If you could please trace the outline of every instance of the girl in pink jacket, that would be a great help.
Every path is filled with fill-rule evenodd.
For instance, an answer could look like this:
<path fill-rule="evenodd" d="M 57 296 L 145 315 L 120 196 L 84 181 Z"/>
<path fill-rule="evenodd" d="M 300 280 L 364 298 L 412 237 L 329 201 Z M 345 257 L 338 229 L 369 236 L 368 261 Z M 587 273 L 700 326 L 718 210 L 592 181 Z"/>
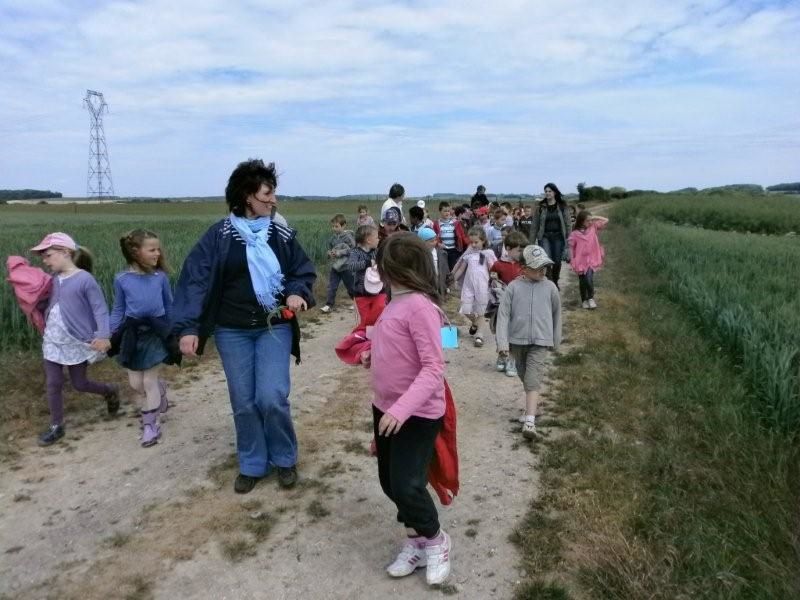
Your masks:
<path fill-rule="evenodd" d="M 427 489 L 427 475 L 434 452 L 435 439 L 442 427 L 445 410 L 444 373 L 445 368 L 441 337 L 442 314 L 436 303 L 439 299 L 430 251 L 426 244 L 413 233 L 399 233 L 387 238 L 377 251 L 378 269 L 385 284 L 391 287 L 391 300 L 378 319 L 371 334 L 372 341 L 371 352 L 362 354 L 362 363 L 372 370 L 374 432 L 378 463 L 379 481 L 384 492 L 397 507 L 397 520 L 404 524 L 407 537 L 401 551 L 386 570 L 391 577 L 402 577 L 412 574 L 417 568 L 426 567 L 426 580 L 430 585 L 440 584 L 449 576 L 451 539 L 440 526 L 437 509 Z"/>
<path fill-rule="evenodd" d="M 597 305 L 594 299 L 594 287 L 593 278 L 594 272 L 602 267 L 604 255 L 604 251 L 599 241 L 597 233 L 607 225 L 608 219 L 597 216 L 592 216 L 588 210 L 582 210 L 576 217 L 575 226 L 568 239 L 571 255 L 571 266 L 573 270 L 579 277 L 579 286 L 582 303 L 582 307 L 586 309 L 596 309 Z"/>

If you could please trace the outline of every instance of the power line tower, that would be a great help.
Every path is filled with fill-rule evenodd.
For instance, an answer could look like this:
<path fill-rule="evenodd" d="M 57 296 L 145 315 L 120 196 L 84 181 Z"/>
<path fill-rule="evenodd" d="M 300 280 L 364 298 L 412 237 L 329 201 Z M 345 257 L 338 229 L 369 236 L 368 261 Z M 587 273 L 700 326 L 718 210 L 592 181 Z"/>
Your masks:
<path fill-rule="evenodd" d="M 87 90 L 84 103 L 90 114 L 90 138 L 87 183 L 87 197 L 114 197 L 114 192 L 102 117 L 103 113 L 108 111 L 108 106 L 102 93 L 91 90 Z"/>

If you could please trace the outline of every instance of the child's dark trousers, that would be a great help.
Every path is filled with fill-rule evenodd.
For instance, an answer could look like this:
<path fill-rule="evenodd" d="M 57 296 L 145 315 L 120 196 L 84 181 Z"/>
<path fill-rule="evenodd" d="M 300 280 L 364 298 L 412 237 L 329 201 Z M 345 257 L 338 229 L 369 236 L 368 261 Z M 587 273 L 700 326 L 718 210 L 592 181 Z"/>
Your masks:
<path fill-rule="evenodd" d="M 394 502 L 398 509 L 397 520 L 407 527 L 416 530 L 417 534 L 430 538 L 434 537 L 440 529 L 437 509 L 427 489 L 428 470 L 434 451 L 434 442 L 442 426 L 443 418 L 433 419 L 411 416 L 402 426 L 398 432 L 387 437 L 378 435 L 378 425 L 383 413 L 373 405 L 374 428 L 380 484 L 385 494 Z"/>

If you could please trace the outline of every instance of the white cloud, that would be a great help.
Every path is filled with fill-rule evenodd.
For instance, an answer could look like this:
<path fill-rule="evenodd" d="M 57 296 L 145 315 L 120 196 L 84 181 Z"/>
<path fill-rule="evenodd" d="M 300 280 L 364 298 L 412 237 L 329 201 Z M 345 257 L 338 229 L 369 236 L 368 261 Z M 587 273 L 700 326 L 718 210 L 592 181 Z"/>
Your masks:
<path fill-rule="evenodd" d="M 217 193 L 221 183 L 216 178 L 248 153 L 288 161 L 285 186 L 308 193 L 356 192 L 405 175 L 406 181 L 423 192 L 472 188 L 483 172 L 496 177 L 495 189 L 518 189 L 548 177 L 545 168 L 570 180 L 602 179 L 625 184 L 646 174 L 667 188 L 740 179 L 743 153 L 748 156 L 748 173 L 764 184 L 796 176 L 788 160 L 775 158 L 774 148 L 796 155 L 797 99 L 800 95 L 800 7 L 793 4 L 678 0 L 674 2 L 616 0 L 599 4 L 587 0 L 541 1 L 370 3 L 351 0 L 261 4 L 244 2 L 143 0 L 75 6 L 67 2 L 5 2 L 0 9 L 0 69 L 0 187 L 47 187 L 37 161 L 44 156 L 65 193 L 82 194 L 85 169 L 75 167 L 88 139 L 87 117 L 80 104 L 85 88 L 103 90 L 112 109 L 105 126 L 119 193 L 141 195 Z M 658 159 L 661 171 L 646 167 Z"/>

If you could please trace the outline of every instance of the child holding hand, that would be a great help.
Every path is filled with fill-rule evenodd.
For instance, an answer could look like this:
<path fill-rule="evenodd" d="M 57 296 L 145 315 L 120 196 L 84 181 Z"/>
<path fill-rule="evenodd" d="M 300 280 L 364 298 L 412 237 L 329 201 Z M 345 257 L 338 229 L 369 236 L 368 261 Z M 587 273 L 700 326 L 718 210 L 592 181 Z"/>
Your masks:
<path fill-rule="evenodd" d="M 523 437 L 535 438 L 535 416 L 539 398 L 540 380 L 543 374 L 548 348 L 558 349 L 561 341 L 561 309 L 559 292 L 555 284 L 546 278 L 547 267 L 553 264 L 544 249 L 535 245 L 529 245 L 523 250 L 521 260 L 522 276 L 511 282 L 501 300 L 497 316 L 496 335 L 497 347 L 501 356 L 512 356 L 525 392 L 526 411 L 521 420 L 523 424 Z"/>
<path fill-rule="evenodd" d="M 51 416 L 51 425 L 39 438 L 39 445 L 46 446 L 56 442 L 65 435 L 63 394 L 64 370 L 66 366 L 74 390 L 100 395 L 105 399 L 109 416 L 115 416 L 120 408 L 117 386 L 90 381 L 87 377 L 87 365 L 102 359 L 110 347 L 109 313 L 103 293 L 91 272 L 93 263 L 92 255 L 65 233 L 57 232 L 48 235 L 31 251 L 40 255 L 44 264 L 53 274 L 52 289 L 45 317 L 45 327 L 43 335 L 43 350 L 47 395 Z"/>
<path fill-rule="evenodd" d="M 170 331 L 170 316 L 173 298 L 166 272 L 166 266 L 159 239 L 155 233 L 140 228 L 129 232 L 120 238 L 120 248 L 129 268 L 114 277 L 114 305 L 111 313 L 110 324 L 114 342 L 119 348 L 116 358 L 117 362 L 127 370 L 130 386 L 142 399 L 140 403 L 142 423 L 141 447 L 149 447 L 155 445 L 161 437 L 159 414 L 167 411 L 168 407 L 166 383 L 159 378 L 162 363 L 171 362 L 167 342 Z"/>

